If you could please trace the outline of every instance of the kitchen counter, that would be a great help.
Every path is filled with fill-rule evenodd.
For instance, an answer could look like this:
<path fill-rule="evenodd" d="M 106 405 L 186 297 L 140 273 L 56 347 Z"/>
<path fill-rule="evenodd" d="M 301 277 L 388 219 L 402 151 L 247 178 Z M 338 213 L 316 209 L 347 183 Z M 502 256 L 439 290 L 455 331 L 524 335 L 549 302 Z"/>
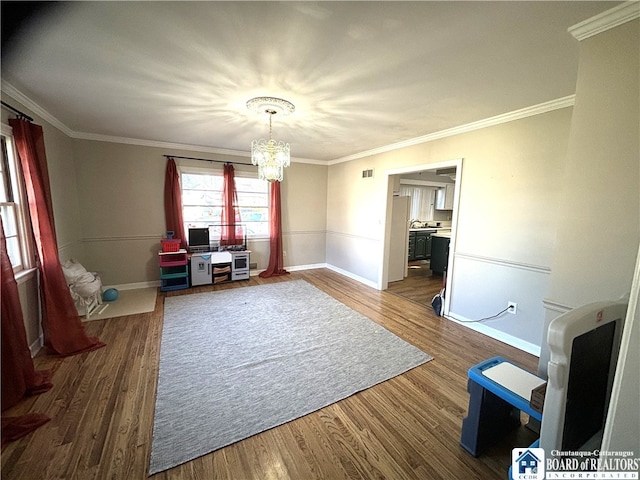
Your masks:
<path fill-rule="evenodd" d="M 448 231 L 437 232 L 432 235 L 433 236 L 441 237 L 446 238 L 451 238 L 451 230 L 446 230 Z"/>
<path fill-rule="evenodd" d="M 410 232 L 414 231 L 419 232 L 419 231 L 426 232 L 439 232 L 443 231 L 446 232 L 450 232 L 452 228 L 448 227 L 424 227 L 420 228 L 410 228 L 409 230 Z"/>

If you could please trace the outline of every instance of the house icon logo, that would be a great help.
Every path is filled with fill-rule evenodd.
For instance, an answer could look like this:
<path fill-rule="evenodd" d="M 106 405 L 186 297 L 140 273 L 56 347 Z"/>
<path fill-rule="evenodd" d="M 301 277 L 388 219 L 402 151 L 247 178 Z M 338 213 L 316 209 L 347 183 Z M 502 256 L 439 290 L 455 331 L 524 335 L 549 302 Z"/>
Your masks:
<path fill-rule="evenodd" d="M 512 464 L 511 473 L 513 480 L 545 480 L 545 456 L 544 449 L 538 448 L 517 448 L 512 450 Z"/>

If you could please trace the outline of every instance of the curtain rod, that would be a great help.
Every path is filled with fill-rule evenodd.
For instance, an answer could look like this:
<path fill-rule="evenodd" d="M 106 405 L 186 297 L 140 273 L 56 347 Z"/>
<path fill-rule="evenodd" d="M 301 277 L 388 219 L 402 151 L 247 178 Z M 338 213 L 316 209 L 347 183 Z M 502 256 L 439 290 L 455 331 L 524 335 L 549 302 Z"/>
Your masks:
<path fill-rule="evenodd" d="M 16 114 L 20 117 L 30 122 L 33 122 L 33 118 L 21 111 L 3 101 L 0 101 L 2 105 L 2 106 Z"/>
<path fill-rule="evenodd" d="M 163 156 L 166 158 L 183 159 L 190 160 L 205 161 L 218 163 L 231 164 L 243 165 L 247 166 L 252 164 L 250 163 L 237 162 L 229 161 L 217 160 L 192 157 L 181 156 L 171 155 L 164 154 Z"/>

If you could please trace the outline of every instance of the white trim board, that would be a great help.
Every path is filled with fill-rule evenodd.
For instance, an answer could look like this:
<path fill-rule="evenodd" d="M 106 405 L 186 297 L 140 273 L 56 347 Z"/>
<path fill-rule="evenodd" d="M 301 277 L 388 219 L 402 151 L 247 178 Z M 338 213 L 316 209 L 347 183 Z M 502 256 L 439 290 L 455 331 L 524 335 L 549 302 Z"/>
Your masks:
<path fill-rule="evenodd" d="M 34 101 L 20 91 L 6 80 L 1 80 L 1 90 L 14 99 L 69 137 L 76 139 L 142 146 L 160 148 L 168 150 L 174 150 L 191 151 L 221 155 L 244 157 L 250 157 L 250 152 L 195 145 L 140 139 L 74 131 Z M 324 161 L 299 157 L 291 157 L 292 162 L 326 165 Z"/>
<path fill-rule="evenodd" d="M 640 18 L 640 2 L 635 1 L 628 1 L 577 24 L 569 28 L 567 31 L 579 41 L 584 40 L 635 19 Z"/>
<path fill-rule="evenodd" d="M 491 117 L 478 121 L 447 129 L 393 144 L 343 157 L 328 162 L 329 165 L 333 165 L 399 149 L 477 130 L 506 123 L 564 108 L 575 106 L 575 93 L 568 96 L 510 112 Z"/>
<path fill-rule="evenodd" d="M 519 349 L 538 357 L 540 357 L 541 347 L 509 334 L 500 331 L 483 324 L 480 322 L 476 322 L 461 316 L 454 317 L 455 314 L 449 314 L 449 315 L 443 317 L 445 318 L 480 333 Z"/>
<path fill-rule="evenodd" d="M 452 316 L 445 316 L 447 319 L 471 329 L 477 332 L 495 339 L 536 356 L 540 357 L 540 347 L 508 334 L 499 331 L 477 322 L 473 323 L 463 317 L 457 319 Z M 292 272 L 322 268 L 326 268 L 379 291 L 378 285 L 364 278 L 329 264 L 308 264 L 310 265 L 286 266 L 285 269 Z M 114 288 L 124 290 L 161 286 L 159 281 L 141 282 L 108 286 L 103 288 Z M 251 273 L 252 276 L 257 275 L 263 270 L 258 270 Z"/>
<path fill-rule="evenodd" d="M 103 285 L 103 290 L 111 288 L 118 290 L 132 290 L 136 289 L 149 288 L 160 287 L 161 283 L 158 279 L 155 281 L 151 281 L 128 283 L 124 284 L 108 285 Z"/>
<path fill-rule="evenodd" d="M 365 285 L 380 291 L 378 284 L 367 279 L 359 276 L 347 271 L 335 266 L 326 263 L 325 267 L 340 274 L 357 281 Z"/>
<path fill-rule="evenodd" d="M 370 150 L 328 161 L 304 158 L 292 157 L 292 161 L 296 162 L 329 166 L 402 148 L 493 126 L 564 108 L 571 107 L 575 104 L 575 94 L 552 100 L 546 102 L 459 126 Z M 180 150 L 245 157 L 249 157 L 249 152 L 231 150 L 193 145 L 112 136 L 73 131 L 59 120 L 8 82 L 2 80 L 0 89 L 71 138 L 98 141 L 154 147 L 172 150 Z"/>
<path fill-rule="evenodd" d="M 548 275 L 551 273 L 550 267 L 539 265 L 530 264 L 498 258 L 482 256 L 463 252 L 454 252 L 456 258 L 464 259 L 484 263 L 489 263 L 510 268 L 516 268 L 520 269 Z"/>

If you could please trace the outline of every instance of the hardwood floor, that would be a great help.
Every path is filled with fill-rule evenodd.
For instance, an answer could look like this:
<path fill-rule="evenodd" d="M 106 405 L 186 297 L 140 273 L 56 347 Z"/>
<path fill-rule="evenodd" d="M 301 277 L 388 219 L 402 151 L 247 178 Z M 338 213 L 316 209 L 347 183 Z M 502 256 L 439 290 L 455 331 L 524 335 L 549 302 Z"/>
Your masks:
<path fill-rule="evenodd" d="M 387 291 L 394 294 L 401 296 L 425 306 L 431 306 L 431 302 L 434 296 L 439 293 L 443 286 L 443 275 L 433 274 L 429 267 L 429 260 L 414 261 L 409 263 L 408 276 L 403 280 L 389 283 Z"/>
<path fill-rule="evenodd" d="M 151 477 L 155 480 L 178 479 L 300 479 L 505 479 L 513 446 L 529 446 L 534 435 L 522 426 L 510 438 L 476 459 L 459 446 L 461 424 L 467 410 L 467 368 L 492 355 L 502 355 L 529 369 L 535 370 L 537 358 L 433 314 L 431 308 L 389 292 L 380 292 L 324 268 L 268 279 L 252 278 L 246 281 L 169 293 L 175 295 L 230 288 L 239 290 L 250 285 L 303 279 L 435 357 L 432 361 L 321 410 Z M 149 461 L 163 313 L 164 294 L 160 294 L 154 312 L 85 323 L 88 334 L 98 336 L 108 345 L 97 351 L 66 358 L 38 355 L 34 361 L 38 369 L 52 369 L 54 388 L 3 413 L 12 416 L 34 411 L 50 415 L 51 421 L 33 433 L 2 448 L 2 479 L 146 479 Z"/>

